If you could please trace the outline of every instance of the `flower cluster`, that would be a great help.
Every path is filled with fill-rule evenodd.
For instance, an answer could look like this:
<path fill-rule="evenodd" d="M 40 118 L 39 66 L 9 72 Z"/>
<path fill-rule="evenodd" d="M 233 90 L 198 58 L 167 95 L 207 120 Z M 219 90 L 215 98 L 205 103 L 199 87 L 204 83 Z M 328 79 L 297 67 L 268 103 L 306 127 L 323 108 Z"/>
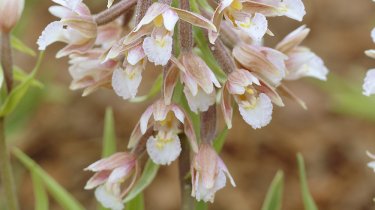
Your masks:
<path fill-rule="evenodd" d="M 274 35 L 268 27 L 268 17 L 284 16 L 301 21 L 306 13 L 303 2 L 299 0 L 221 0 L 212 14 L 205 8 L 199 8 L 204 16 L 211 16 L 211 20 L 188 10 L 173 7 L 164 1 L 155 2 L 147 7 L 137 6 L 138 10 L 146 7 L 145 11 L 136 11 L 136 22 L 119 15 L 103 25 L 81 0 L 53 0 L 58 6 L 52 6 L 49 11 L 61 20 L 50 23 L 42 33 L 38 41 L 39 49 L 43 50 L 49 45 L 55 42 L 63 42 L 68 44 L 57 53 L 57 57 L 69 56 L 69 71 L 73 78 L 71 89 L 84 89 L 83 95 L 87 95 L 101 87 L 111 88 L 120 97 L 126 100 L 136 97 L 142 81 L 142 74 L 150 65 L 163 66 L 163 84 L 161 90 L 161 98 L 157 100 L 146 109 L 132 133 L 128 146 L 133 149 L 144 146 L 149 156 L 156 164 L 167 165 L 177 159 L 181 151 L 181 141 L 188 140 L 194 158 L 191 163 L 192 195 L 198 200 L 213 202 L 216 191 L 224 187 L 227 179 L 235 186 L 227 168 L 212 146 L 212 139 L 203 141 L 196 137 L 189 111 L 184 109 L 177 100 L 172 100 L 178 85 L 182 86 L 181 94 L 187 99 L 187 108 L 197 114 L 207 111 L 218 102 L 221 106 L 228 129 L 232 127 L 233 105 L 231 101 L 233 97 L 243 118 L 254 129 L 261 128 L 269 124 L 272 118 L 273 105 L 284 106 L 282 95 L 293 98 L 303 104 L 285 85 L 285 81 L 308 77 L 325 80 L 328 70 L 321 59 L 306 47 L 299 46 L 311 30 L 303 26 L 292 32 L 273 48 L 262 45 L 262 39 L 265 34 Z M 122 185 L 131 175 L 136 174 L 138 155 L 131 152 L 114 154 L 91 165 L 86 169 L 97 173 L 87 183 L 86 189 L 96 188 L 95 194 L 97 198 L 105 207 L 118 210 L 123 208 L 122 200 L 134 181 L 128 182 L 128 188 L 122 191 Z M 215 44 L 220 43 L 230 34 L 235 37 L 234 42 L 227 43 L 222 52 L 229 52 L 225 58 L 216 60 L 219 64 L 227 62 L 228 68 L 223 67 L 226 77 L 225 81 L 219 80 L 209 64 L 205 62 L 205 55 L 201 56 L 197 54 L 198 48 L 191 39 L 192 33 L 190 24 L 207 31 L 207 38 L 213 46 L 211 50 L 215 50 Z M 180 38 L 174 34 L 177 22 L 181 22 L 180 27 Z M 174 42 L 180 39 L 181 47 L 178 54 Z M 113 1 L 108 1 L 109 10 L 121 4 L 112 5 Z M 141 143 L 141 138 L 146 138 L 146 144 Z M 181 24 L 189 24 L 190 30 Z M 148 1 L 138 1 L 139 5 Z M 187 137 L 182 139 L 182 133 Z"/>

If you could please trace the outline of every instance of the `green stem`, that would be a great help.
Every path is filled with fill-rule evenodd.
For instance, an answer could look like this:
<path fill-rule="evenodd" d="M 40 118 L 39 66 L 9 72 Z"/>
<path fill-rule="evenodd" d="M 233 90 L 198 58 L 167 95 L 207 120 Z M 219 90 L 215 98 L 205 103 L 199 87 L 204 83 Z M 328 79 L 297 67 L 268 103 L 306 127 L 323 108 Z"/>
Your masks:
<path fill-rule="evenodd" d="M 4 118 L 0 118 L 0 167 L 1 179 L 2 183 L 5 193 L 5 202 L 9 210 L 17 210 L 19 209 L 18 204 L 17 195 L 14 182 L 12 170 L 10 160 L 10 156 L 7 145 L 5 135 L 5 131 L 4 126 L 5 128 Z"/>

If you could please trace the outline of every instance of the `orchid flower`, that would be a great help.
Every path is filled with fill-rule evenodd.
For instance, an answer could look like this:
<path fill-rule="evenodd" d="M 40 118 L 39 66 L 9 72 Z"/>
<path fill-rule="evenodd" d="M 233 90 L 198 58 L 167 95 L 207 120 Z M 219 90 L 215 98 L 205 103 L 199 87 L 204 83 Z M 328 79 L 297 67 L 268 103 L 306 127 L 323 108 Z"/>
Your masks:
<path fill-rule="evenodd" d="M 289 57 L 286 61 L 286 68 L 287 70 L 285 78 L 287 80 L 294 80 L 299 79 L 302 77 L 313 77 L 317 79 L 323 80 L 327 80 L 327 75 L 329 71 L 325 65 L 322 59 L 319 57 L 308 48 L 306 47 L 299 46 L 309 33 L 311 29 L 309 29 L 304 26 L 302 26 L 297 29 L 285 37 L 275 48 Z"/>
<path fill-rule="evenodd" d="M 127 45 L 146 35 L 147 35 L 143 42 L 143 48 L 148 60 L 156 65 L 166 65 L 170 59 L 172 55 L 173 34 L 175 26 L 178 20 L 181 19 L 192 24 L 193 25 L 211 30 L 216 31 L 215 26 L 207 19 L 197 14 L 184 10 L 172 7 L 166 4 L 155 2 L 150 6 L 145 15 L 139 23 L 127 36 L 124 41 L 124 44 Z"/>
<path fill-rule="evenodd" d="M 200 145 L 199 152 L 195 155 L 191 165 L 192 191 L 192 196 L 194 197 L 199 201 L 203 200 L 205 202 L 214 202 L 215 193 L 226 185 L 226 179 L 229 178 L 230 182 L 234 187 L 236 186 L 234 181 L 223 161 L 221 159 L 211 145 L 204 143 Z"/>
<path fill-rule="evenodd" d="M 196 138 L 193 129 L 191 121 L 180 107 L 174 104 L 166 105 L 164 104 L 164 100 L 158 100 L 146 109 L 146 110 L 142 115 L 138 124 L 131 135 L 129 146 L 135 145 L 134 139 L 139 139 L 139 136 L 144 135 L 149 127 L 153 128 L 156 132 L 156 135 L 148 138 L 146 148 L 150 157 L 155 163 L 163 165 L 168 165 L 178 157 L 181 151 L 181 144 L 178 135 L 181 131 L 179 126 L 184 123 L 184 132 L 188 138 L 193 151 L 197 152 Z M 151 116 L 152 118 L 151 123 L 149 123 Z"/>
<path fill-rule="evenodd" d="M 83 53 L 90 49 L 95 43 L 98 31 L 97 26 L 92 16 L 88 7 L 79 0 L 52 0 L 56 3 L 62 6 L 53 6 L 49 8 L 49 11 L 55 16 L 62 19 L 59 21 L 55 21 L 49 24 L 44 30 L 40 36 L 37 42 L 39 46 L 39 50 L 45 50 L 47 46 L 53 43 L 58 42 L 64 42 L 68 45 L 58 52 L 56 56 L 58 58 L 68 55 L 75 52 L 79 53 Z"/>
<path fill-rule="evenodd" d="M 95 172 L 95 173 L 86 184 L 85 189 L 90 190 L 96 188 L 95 192 L 95 196 L 100 203 L 106 208 L 113 210 L 122 210 L 124 207 L 122 200 L 132 187 L 134 185 L 137 174 L 137 159 L 135 155 L 123 152 L 113 154 L 109 157 L 102 159 L 88 166 L 85 170 Z M 133 176 L 128 187 L 121 191 L 121 185 L 132 176 Z"/>
<path fill-rule="evenodd" d="M 279 16 L 286 16 L 296 20 L 301 21 L 306 12 L 304 5 L 301 0 L 253 0 L 222 0 L 219 4 L 214 13 L 212 21 L 219 32 L 223 17 L 233 25 L 234 27 L 243 31 L 255 41 L 262 39 L 267 32 L 272 35 L 272 32 L 268 31 L 268 23 L 266 17 Z M 218 36 L 218 32 L 213 31 L 209 31 L 209 38 L 211 43 L 214 43 Z"/>
<path fill-rule="evenodd" d="M 273 107 L 272 102 L 283 107 L 283 103 L 280 97 L 271 86 L 268 86 L 265 82 L 258 79 L 258 78 L 248 71 L 243 69 L 238 69 L 229 75 L 222 94 L 221 105 L 225 121 L 229 129 L 233 126 L 231 122 L 233 113 L 232 104 L 230 98 L 232 95 L 238 105 L 240 113 L 244 120 L 255 129 L 261 128 L 269 124 L 272 118 Z"/>

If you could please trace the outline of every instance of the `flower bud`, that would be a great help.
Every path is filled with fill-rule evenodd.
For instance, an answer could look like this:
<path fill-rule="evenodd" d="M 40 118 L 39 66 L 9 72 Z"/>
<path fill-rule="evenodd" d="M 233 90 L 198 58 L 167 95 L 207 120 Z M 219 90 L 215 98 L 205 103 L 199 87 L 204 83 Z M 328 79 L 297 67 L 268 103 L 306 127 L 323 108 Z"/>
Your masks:
<path fill-rule="evenodd" d="M 0 0 L 0 28 L 1 32 L 9 32 L 16 24 L 20 18 L 24 7 L 24 0 Z"/>

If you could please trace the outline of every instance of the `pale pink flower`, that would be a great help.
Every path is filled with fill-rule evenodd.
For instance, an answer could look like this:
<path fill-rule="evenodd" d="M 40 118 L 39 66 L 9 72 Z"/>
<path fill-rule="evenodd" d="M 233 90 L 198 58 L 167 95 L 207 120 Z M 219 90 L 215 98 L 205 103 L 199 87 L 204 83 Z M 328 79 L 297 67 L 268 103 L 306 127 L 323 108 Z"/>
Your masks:
<path fill-rule="evenodd" d="M 241 44 L 236 46 L 233 50 L 233 55 L 236 61 L 245 69 L 255 73 L 260 76 L 266 81 L 270 84 L 275 87 L 279 86 L 281 82 L 286 76 L 286 69 L 285 62 L 288 57 L 281 52 L 271 48 L 261 46 L 249 45 L 245 44 Z"/>
<path fill-rule="evenodd" d="M 261 81 L 250 72 L 242 69 L 240 69 L 233 72 L 229 75 L 223 91 L 221 105 L 225 121 L 228 127 L 231 128 L 233 123 L 231 123 L 233 112 L 230 98 L 232 95 L 237 104 L 241 115 L 245 121 L 255 129 L 261 128 L 269 124 L 272 118 L 272 114 L 273 108 L 272 101 L 278 105 L 283 107 L 283 103 L 280 97 L 272 87 L 267 85 L 265 82 Z"/>
<path fill-rule="evenodd" d="M 193 151 L 197 151 L 196 139 L 192 124 L 190 120 L 182 109 L 178 106 L 174 104 L 165 105 L 163 100 L 158 100 L 146 109 L 146 110 L 142 115 L 140 120 L 133 132 L 130 139 L 129 147 L 133 147 L 138 142 L 134 142 L 141 136 L 144 135 L 149 128 L 154 129 L 157 135 L 148 138 L 146 148 L 150 157 L 155 163 L 163 165 L 168 165 L 178 157 L 181 151 L 180 139 L 177 134 L 181 133 L 180 126 L 184 124 L 184 132 L 188 138 Z M 149 122 L 151 117 L 151 123 Z"/>
<path fill-rule="evenodd" d="M 218 32 L 212 31 L 209 32 L 209 38 L 211 43 L 214 43 L 217 38 L 221 23 L 223 17 L 230 22 L 231 22 L 234 27 L 240 29 L 248 34 L 252 39 L 257 40 L 261 39 L 265 34 L 267 32 L 272 35 L 268 28 L 266 17 L 281 16 L 286 16 L 296 20 L 301 21 L 306 12 L 304 5 L 301 0 L 253 0 L 222 0 L 216 9 L 212 18 L 212 21 L 217 28 Z"/>
<path fill-rule="evenodd" d="M 85 189 L 90 190 L 96 188 L 95 192 L 95 196 L 98 201 L 106 208 L 114 210 L 122 210 L 124 207 L 122 200 L 127 193 L 133 186 L 137 175 L 137 159 L 135 155 L 123 152 L 119 152 L 114 154 L 109 157 L 100 160 L 88 166 L 85 170 L 91 171 L 95 173 L 86 184 Z M 131 177 L 133 176 L 128 187 L 122 190 L 121 187 L 122 184 Z"/>
<path fill-rule="evenodd" d="M 127 55 L 122 66 L 121 66 L 115 70 L 112 76 L 112 86 L 114 90 L 117 95 L 122 97 L 124 100 L 134 98 L 137 94 L 142 78 L 142 73 L 145 68 L 146 61 L 145 58 L 145 54 L 141 45 L 138 45 L 133 47 L 127 51 Z"/>
<path fill-rule="evenodd" d="M 111 88 L 111 82 L 112 74 L 119 64 L 116 60 L 108 60 L 104 62 L 101 61 L 101 57 L 105 51 L 99 48 L 95 49 L 92 49 L 83 54 L 72 54 L 68 57 L 70 58 L 69 63 L 69 72 L 73 79 L 70 86 L 70 90 L 84 89 L 83 96 L 87 96 L 88 95 L 96 90 L 101 87 Z"/>
<path fill-rule="evenodd" d="M 235 187 L 235 183 L 227 168 L 224 163 L 214 150 L 211 145 L 207 144 L 201 144 L 198 153 L 194 157 L 191 167 L 192 188 L 192 196 L 196 198 L 199 201 L 209 202 L 213 202 L 216 192 L 221 189 L 225 187 L 226 183 L 226 179 L 229 178 L 231 184 Z"/>
<path fill-rule="evenodd" d="M 57 53 L 56 57 L 62 57 L 70 54 L 71 53 L 83 53 L 92 48 L 95 43 L 96 37 L 98 32 L 97 25 L 91 15 L 89 8 L 79 0 L 52 0 L 56 3 L 62 6 L 53 6 L 48 9 L 55 16 L 62 19 L 59 21 L 55 21 L 49 24 L 44 30 L 40 36 L 37 42 L 39 46 L 39 50 L 45 50 L 47 46 L 53 43 L 58 42 L 63 42 L 68 45 Z"/>
<path fill-rule="evenodd" d="M 367 96 L 369 96 L 373 94 L 375 94 L 375 69 L 370 69 L 366 74 L 366 76 L 364 80 L 363 89 L 363 94 Z M 374 58 L 375 60 L 375 50 L 371 49 L 373 50 L 369 50 L 365 51 L 365 54 L 371 58 Z M 375 28 L 374 28 L 371 33 L 371 36 L 374 43 L 375 43 Z"/>
<path fill-rule="evenodd" d="M 24 0 L 0 0 L 0 31 L 8 33 L 16 24 L 20 18 L 22 14 L 22 12 L 24 8 Z"/>
<path fill-rule="evenodd" d="M 294 80 L 299 79 L 303 77 L 313 77 L 317 79 L 323 80 L 327 80 L 327 75 L 329 71 L 325 65 L 322 59 L 319 57 L 308 48 L 306 47 L 299 46 L 309 33 L 310 29 L 306 28 L 305 26 L 301 26 L 292 32 L 283 39 L 276 47 L 276 49 L 284 53 L 289 57 L 286 63 L 287 72 L 285 78 L 287 80 Z"/>
<path fill-rule="evenodd" d="M 178 61 L 174 61 L 175 66 L 180 69 L 179 73 L 181 82 L 184 84 L 184 92 L 191 110 L 196 113 L 200 112 L 207 111 L 209 107 L 215 103 L 216 93 L 215 87 L 220 88 L 221 86 L 215 75 L 212 71 L 203 60 L 192 52 L 183 52 L 180 56 L 181 63 Z M 174 86 L 178 79 L 178 74 L 172 72 L 177 70 L 172 67 L 169 71 L 173 73 L 167 73 L 167 78 L 165 86 L 165 94 L 166 103 L 168 104 L 172 96 Z M 171 74 L 174 77 L 170 77 Z"/>
<path fill-rule="evenodd" d="M 144 51 L 148 59 L 156 65 L 166 65 L 170 59 L 172 55 L 173 34 L 175 26 L 178 20 L 181 19 L 190 23 L 196 26 L 216 31 L 215 26 L 210 21 L 199 15 L 188 11 L 172 7 L 169 5 L 155 2 L 150 6 L 145 15 L 136 27 L 129 33 L 123 43 L 127 45 L 144 36 L 147 35 L 143 42 Z"/>

